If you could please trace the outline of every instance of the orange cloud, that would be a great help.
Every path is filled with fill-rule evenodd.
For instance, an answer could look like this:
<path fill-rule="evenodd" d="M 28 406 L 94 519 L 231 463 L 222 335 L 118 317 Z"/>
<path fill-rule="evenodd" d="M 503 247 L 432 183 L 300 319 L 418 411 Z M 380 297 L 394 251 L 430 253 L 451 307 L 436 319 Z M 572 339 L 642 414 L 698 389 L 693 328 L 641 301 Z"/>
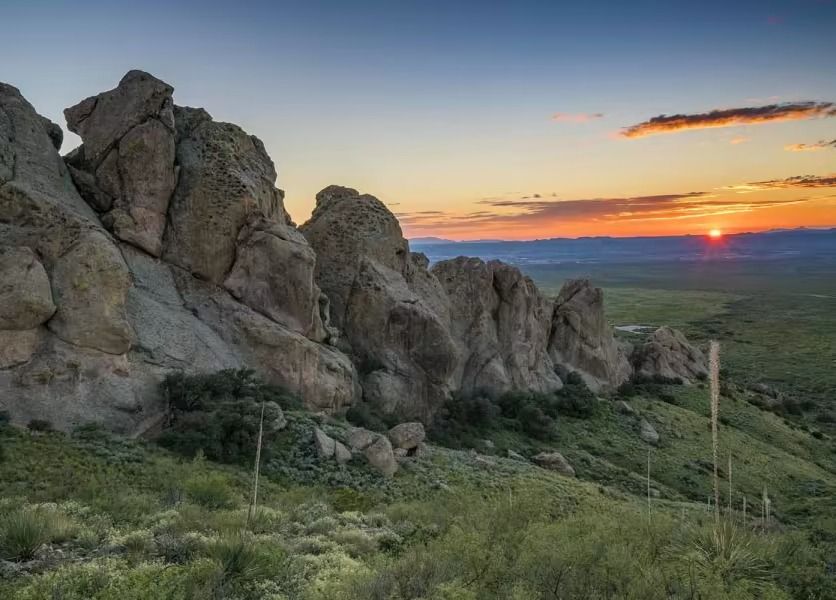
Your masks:
<path fill-rule="evenodd" d="M 594 120 L 600 119 L 604 117 L 604 113 L 565 113 L 557 112 L 552 115 L 551 120 L 559 122 L 585 123 Z"/>
<path fill-rule="evenodd" d="M 730 140 L 730 144 L 735 145 L 741 144 L 749 141 L 750 139 L 749 137 L 743 136 L 735 136 Z"/>
<path fill-rule="evenodd" d="M 813 151 L 817 151 L 829 148 L 836 148 L 836 139 L 830 141 L 822 140 L 818 142 L 810 144 L 802 143 L 793 144 L 785 146 L 784 150 L 794 152 Z"/>
<path fill-rule="evenodd" d="M 783 179 L 779 179 L 754 182 L 726 187 L 725 189 L 741 192 L 741 193 L 774 189 L 809 188 L 821 188 L 836 187 L 836 173 L 824 176 L 810 175 L 796 176 Z"/>
<path fill-rule="evenodd" d="M 836 116 L 836 104 L 829 102 L 796 102 L 788 103 L 772 104 L 760 107 L 749 107 L 713 110 L 705 113 L 668 115 L 660 115 L 638 124 L 622 129 L 619 136 L 627 138 L 638 138 L 656 134 L 669 133 L 686 130 L 724 127 L 806 119 L 830 117 Z"/>

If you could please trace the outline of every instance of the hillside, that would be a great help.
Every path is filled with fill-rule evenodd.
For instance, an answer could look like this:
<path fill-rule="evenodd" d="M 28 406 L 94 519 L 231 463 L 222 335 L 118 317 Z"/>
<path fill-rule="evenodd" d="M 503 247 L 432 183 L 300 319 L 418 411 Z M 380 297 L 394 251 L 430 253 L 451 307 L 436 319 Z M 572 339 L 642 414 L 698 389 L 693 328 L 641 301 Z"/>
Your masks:
<path fill-rule="evenodd" d="M 263 471 L 261 506 L 250 534 L 244 534 L 250 479 L 248 468 L 217 465 L 202 459 L 185 459 L 148 444 L 126 441 L 89 427 L 72 435 L 5 428 L 2 433 L 3 527 L 20 508 L 49 523 L 47 542 L 25 563 L 3 563 L 2 597 L 25 598 L 286 598 L 559 598 L 563 597 L 720 598 L 833 598 L 836 589 L 825 565 L 836 537 L 836 477 L 831 440 L 825 443 L 746 402 L 746 393 L 736 390 L 722 400 L 721 455 L 732 454 L 735 534 L 725 549 L 711 545 L 710 439 L 704 390 L 698 386 L 650 387 L 625 400 L 661 435 L 657 446 L 649 446 L 639 436 L 638 419 L 610 401 L 598 401 L 589 416 L 560 418 L 555 436 L 543 441 L 495 424 L 459 431 L 452 445 L 477 446 L 480 452 L 433 446 L 422 456 L 405 460 L 396 479 L 386 479 L 355 460 L 344 466 L 317 458 L 312 432 L 315 425 L 340 438 L 348 427 L 341 420 L 299 412 L 286 413 L 290 424 L 277 440 Z M 559 448 L 575 468 L 577 478 L 567 477 L 506 456 L 508 448 L 527 456 L 545 448 Z M 761 495 L 766 485 L 773 511 L 768 531 L 761 531 Z M 648 516 L 646 473 L 649 449 L 652 497 Z M 749 504 L 745 524 L 741 510 L 744 494 Z"/>

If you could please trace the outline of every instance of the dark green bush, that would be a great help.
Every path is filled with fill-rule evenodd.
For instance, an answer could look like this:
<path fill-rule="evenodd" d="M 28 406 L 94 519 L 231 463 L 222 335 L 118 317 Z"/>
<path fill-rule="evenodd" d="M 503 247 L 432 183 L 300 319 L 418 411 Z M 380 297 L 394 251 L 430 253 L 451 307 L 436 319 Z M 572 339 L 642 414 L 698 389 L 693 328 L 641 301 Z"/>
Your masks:
<path fill-rule="evenodd" d="M 359 402 L 351 407 L 346 414 L 346 420 L 353 425 L 367 429 L 382 432 L 388 429 L 396 423 L 392 423 L 372 408 L 372 406 L 364 402 Z"/>
<path fill-rule="evenodd" d="M 8 410 L 0 410 L 0 427 L 1 427 L 10 423 L 11 421 L 11 416 Z"/>
<path fill-rule="evenodd" d="M 46 432 L 54 430 L 52 423 L 50 421 L 43 419 L 31 419 L 26 427 L 32 431 Z"/>
<path fill-rule="evenodd" d="M 171 410 L 170 424 L 157 441 L 162 445 L 183 455 L 194 456 L 199 450 L 209 459 L 224 462 L 238 463 L 252 460 L 258 433 L 262 402 L 265 402 L 265 421 L 263 455 L 266 461 L 270 458 L 270 441 L 277 433 L 271 425 L 279 419 L 280 408 L 293 409 L 301 406 L 300 400 L 280 387 L 263 382 L 251 369 L 223 370 L 213 374 L 188 376 L 181 373 L 169 375 L 162 384 L 164 394 Z"/>

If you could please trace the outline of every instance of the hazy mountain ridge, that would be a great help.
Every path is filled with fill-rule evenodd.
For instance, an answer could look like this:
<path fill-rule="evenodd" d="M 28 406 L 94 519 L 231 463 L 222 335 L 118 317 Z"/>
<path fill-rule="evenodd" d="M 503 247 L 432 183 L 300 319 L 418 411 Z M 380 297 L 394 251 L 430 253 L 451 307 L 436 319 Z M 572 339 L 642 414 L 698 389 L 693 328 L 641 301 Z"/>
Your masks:
<path fill-rule="evenodd" d="M 519 264 L 543 264 L 569 262 L 580 262 L 584 263 L 662 261 L 678 260 L 687 261 L 722 260 L 769 260 L 804 257 L 836 258 L 836 228 L 824 229 L 801 228 L 789 230 L 773 230 L 764 232 L 728 234 L 717 240 L 712 240 L 703 235 L 622 238 L 603 236 L 599 237 L 563 238 L 523 241 L 426 242 L 427 237 L 412 240 L 413 248 L 426 254 L 432 262 L 465 254 L 478 256 L 487 260 L 496 259 Z"/>

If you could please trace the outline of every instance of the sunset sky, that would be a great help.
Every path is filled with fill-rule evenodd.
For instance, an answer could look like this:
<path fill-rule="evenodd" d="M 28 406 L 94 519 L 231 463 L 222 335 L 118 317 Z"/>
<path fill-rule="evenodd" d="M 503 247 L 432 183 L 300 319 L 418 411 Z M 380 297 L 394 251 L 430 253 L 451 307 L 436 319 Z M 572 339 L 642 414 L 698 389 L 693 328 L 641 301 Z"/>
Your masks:
<path fill-rule="evenodd" d="M 300 224 L 309 216 L 317 190 L 336 182 L 377 196 L 399 215 L 406 235 L 457 239 L 651 235 L 836 225 L 836 0 L 729 2 L 436 2 L 432 0 L 400 2 L 160 2 L 5 0 L 2 5 L 3 34 L 0 38 L 0 80 L 17 86 L 41 113 L 64 126 L 61 110 L 88 96 L 113 87 L 127 70 L 139 67 L 174 85 L 177 104 L 205 107 L 216 119 L 234 122 L 262 139 L 275 162 L 290 214 Z M 70 150 L 79 140 L 68 134 L 63 150 Z"/>

